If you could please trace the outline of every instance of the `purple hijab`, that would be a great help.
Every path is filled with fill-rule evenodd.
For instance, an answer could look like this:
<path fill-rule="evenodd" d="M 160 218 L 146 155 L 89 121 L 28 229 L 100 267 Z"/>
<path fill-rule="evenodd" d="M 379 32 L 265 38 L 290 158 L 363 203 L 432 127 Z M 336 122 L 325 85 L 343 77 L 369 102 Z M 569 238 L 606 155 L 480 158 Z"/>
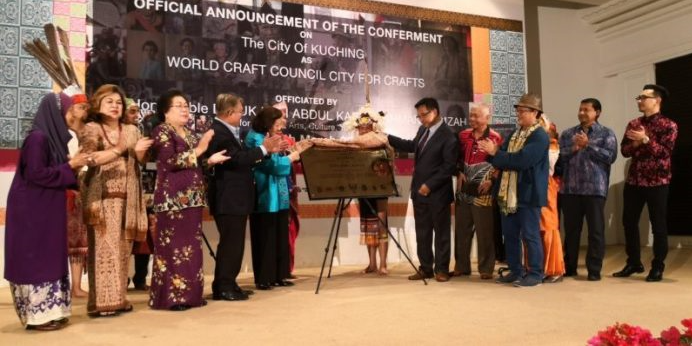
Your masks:
<path fill-rule="evenodd" d="M 68 130 L 65 118 L 66 113 L 71 104 L 71 100 L 68 96 L 61 93 L 57 94 L 51 92 L 45 95 L 40 102 L 31 130 L 41 130 L 48 138 L 51 154 L 56 164 L 61 164 L 68 161 L 68 153 L 67 144 L 72 137 Z"/>

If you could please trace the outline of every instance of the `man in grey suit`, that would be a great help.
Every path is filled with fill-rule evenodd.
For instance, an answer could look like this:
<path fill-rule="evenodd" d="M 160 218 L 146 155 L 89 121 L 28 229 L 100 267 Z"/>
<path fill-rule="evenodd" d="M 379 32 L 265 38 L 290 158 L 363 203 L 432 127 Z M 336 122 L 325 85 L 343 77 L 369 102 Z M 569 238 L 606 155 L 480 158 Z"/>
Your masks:
<path fill-rule="evenodd" d="M 436 281 L 443 282 L 449 281 L 451 218 L 450 205 L 454 198 L 452 177 L 455 173 L 459 153 L 457 139 L 451 128 L 447 126 L 439 112 L 438 102 L 433 98 L 424 98 L 415 104 L 418 119 L 422 124 L 413 140 L 405 140 L 389 134 L 388 138 L 390 145 L 399 151 L 415 153 L 415 161 L 411 187 L 411 198 L 413 202 L 418 256 L 420 263 L 419 272 L 408 277 L 411 281 L 435 277 Z M 435 251 L 433 255 L 433 236 L 435 244 Z"/>

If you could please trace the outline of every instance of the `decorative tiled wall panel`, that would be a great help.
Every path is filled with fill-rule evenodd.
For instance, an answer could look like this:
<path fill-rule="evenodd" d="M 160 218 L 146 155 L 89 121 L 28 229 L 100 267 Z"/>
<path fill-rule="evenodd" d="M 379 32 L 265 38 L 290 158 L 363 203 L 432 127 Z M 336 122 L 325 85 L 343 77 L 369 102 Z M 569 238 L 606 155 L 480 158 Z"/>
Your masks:
<path fill-rule="evenodd" d="M 493 122 L 497 124 L 508 124 L 516 122 L 512 106 L 517 102 L 520 96 L 526 92 L 525 67 L 523 33 L 494 30 L 490 30 L 490 48 L 493 115 Z"/>
<path fill-rule="evenodd" d="M 0 0 L 0 57 L 0 149 L 14 149 L 20 146 L 27 130 L 31 127 L 31 122 L 41 97 L 47 92 L 51 90 L 52 81 L 36 60 L 29 55 L 21 48 L 22 42 L 39 37 L 45 40 L 42 26 L 53 21 L 53 0 Z"/>

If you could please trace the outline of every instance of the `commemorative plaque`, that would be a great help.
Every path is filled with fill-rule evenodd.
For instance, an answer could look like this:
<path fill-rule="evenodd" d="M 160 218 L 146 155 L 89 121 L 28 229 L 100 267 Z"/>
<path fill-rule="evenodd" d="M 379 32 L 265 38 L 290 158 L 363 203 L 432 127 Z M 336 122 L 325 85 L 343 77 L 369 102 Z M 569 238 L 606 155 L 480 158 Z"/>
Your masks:
<path fill-rule="evenodd" d="M 384 149 L 355 149 L 322 147 L 314 146 L 301 154 L 304 175 L 310 200 L 326 199 L 387 197 L 398 195 L 391 162 Z"/>

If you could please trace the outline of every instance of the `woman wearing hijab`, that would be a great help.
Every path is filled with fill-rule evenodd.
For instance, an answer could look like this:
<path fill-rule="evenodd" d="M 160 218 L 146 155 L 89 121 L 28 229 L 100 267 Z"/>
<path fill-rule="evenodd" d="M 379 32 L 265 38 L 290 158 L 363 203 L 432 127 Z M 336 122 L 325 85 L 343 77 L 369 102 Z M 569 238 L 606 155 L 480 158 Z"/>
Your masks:
<path fill-rule="evenodd" d="M 87 154 L 77 154 L 69 159 L 67 144 L 71 137 L 65 120 L 73 110 L 73 104 L 86 102 L 86 95 L 80 94 L 71 97 L 63 93 L 59 94 L 49 93 L 41 101 L 31 130 L 24 141 L 15 175 L 8 194 L 5 245 L 5 277 L 9 282 L 15 308 L 22 324 L 28 329 L 47 331 L 61 329 L 71 314 L 70 284 L 68 274 L 66 189 L 77 184 L 76 171 L 87 164 Z"/>

